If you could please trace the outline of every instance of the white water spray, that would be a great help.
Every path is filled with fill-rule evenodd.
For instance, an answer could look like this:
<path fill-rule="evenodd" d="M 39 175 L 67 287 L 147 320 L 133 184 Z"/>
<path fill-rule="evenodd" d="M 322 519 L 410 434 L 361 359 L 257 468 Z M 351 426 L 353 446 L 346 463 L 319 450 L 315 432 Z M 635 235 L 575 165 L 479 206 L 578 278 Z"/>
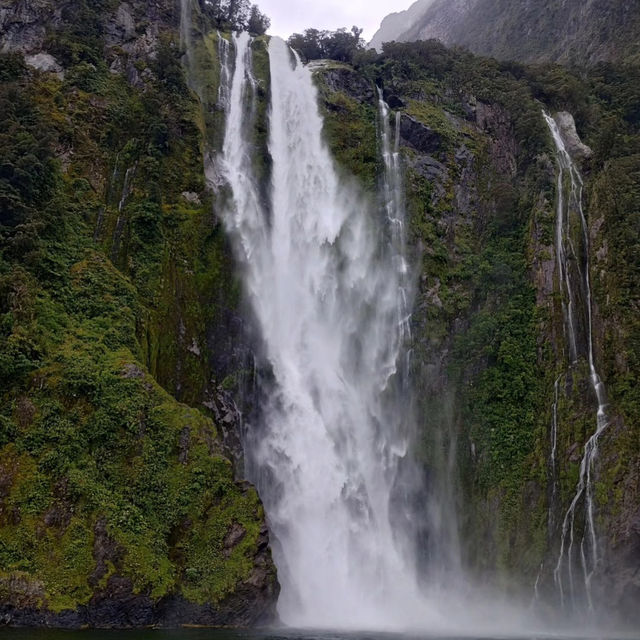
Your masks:
<path fill-rule="evenodd" d="M 391 238 L 394 265 L 398 276 L 398 298 L 397 308 L 400 315 L 398 322 L 401 344 L 406 339 L 411 339 L 409 297 L 408 267 L 406 260 L 406 245 L 404 189 L 400 151 L 400 135 L 401 113 L 396 112 L 393 130 L 391 126 L 391 112 L 383 97 L 382 89 L 378 88 L 382 155 L 384 164 L 383 195 L 384 205 L 391 232 Z M 409 363 L 407 353 L 407 368 Z"/>
<path fill-rule="evenodd" d="M 576 582 L 575 556 L 578 556 L 581 573 L 581 579 L 589 608 L 593 609 L 591 582 L 599 561 L 599 553 L 594 511 L 594 489 L 593 474 L 599 451 L 599 439 L 608 424 L 605 388 L 595 367 L 593 340 L 592 300 L 590 279 L 588 226 L 583 206 L 583 182 L 579 171 L 567 150 L 556 121 L 544 112 L 544 116 L 555 143 L 558 168 L 558 195 L 556 229 L 556 246 L 560 283 L 567 298 L 567 307 L 563 304 L 570 348 L 571 364 L 575 364 L 578 360 L 575 315 L 575 298 L 571 286 L 565 240 L 569 234 L 571 213 L 578 214 L 585 254 L 585 266 L 582 275 L 585 294 L 585 303 L 587 355 L 591 385 L 597 401 L 596 429 L 585 445 L 576 492 L 563 520 L 559 555 L 553 576 L 564 606 L 566 599 L 566 577 L 571 601 L 575 606 Z M 584 504 L 584 530 L 577 541 L 576 520 L 578 506 Z M 554 406 L 555 439 L 557 436 L 557 394 Z M 566 185 L 567 180 L 570 184 L 568 191 Z"/>
<path fill-rule="evenodd" d="M 251 145 L 248 136 L 254 81 L 250 68 L 250 40 L 245 34 L 235 37 L 236 56 L 224 149 L 227 176 L 235 198 L 227 223 L 245 268 L 245 280 L 275 382 L 261 431 L 250 434 L 247 446 L 277 544 L 274 548 L 283 588 L 278 609 L 284 622 L 295 625 L 364 628 L 403 628 L 435 616 L 418 592 L 414 562 L 407 557 L 391 525 L 390 500 L 399 464 L 407 450 L 404 415 L 396 403 L 398 371 L 408 326 L 404 232 L 396 170 L 388 172 L 385 189 L 387 224 L 368 200 L 340 180 L 322 137 L 323 123 L 318 111 L 316 91 L 310 73 L 282 41 L 274 37 L 269 46 L 272 96 L 269 147 L 272 163 L 270 215 L 261 204 L 252 170 Z M 399 155 L 388 140 L 385 162 L 399 163 Z"/>
<path fill-rule="evenodd" d="M 220 80 L 218 90 L 218 107 L 224 111 L 228 111 L 230 102 L 231 76 L 231 46 L 228 40 L 217 30 L 218 55 L 220 63 Z"/>

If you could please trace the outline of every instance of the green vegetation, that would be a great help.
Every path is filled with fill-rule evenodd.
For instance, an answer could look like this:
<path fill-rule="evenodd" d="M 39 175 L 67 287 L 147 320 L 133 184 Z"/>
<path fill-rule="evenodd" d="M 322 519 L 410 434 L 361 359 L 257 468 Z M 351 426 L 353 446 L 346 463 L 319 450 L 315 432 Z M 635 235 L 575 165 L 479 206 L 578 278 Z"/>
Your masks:
<path fill-rule="evenodd" d="M 264 35 L 270 26 L 270 19 L 260 11 L 259 7 L 248 0 L 197 0 L 202 12 L 215 28 L 229 32 L 246 30 L 254 36 Z"/>
<path fill-rule="evenodd" d="M 330 146 L 337 161 L 352 174 L 358 177 L 363 184 L 371 193 L 375 192 L 379 170 L 376 128 L 376 109 L 371 105 L 364 105 L 342 91 L 329 91 L 324 84 L 320 83 L 320 89 L 323 95 L 323 103 L 325 107 L 325 132 Z M 354 73 L 347 69 L 345 73 Z"/>
<path fill-rule="evenodd" d="M 193 45 L 186 59 L 174 27 L 162 26 L 152 56 L 105 48 L 102 17 L 116 2 L 80 0 L 61 12 L 61 25 L 47 34 L 47 48 L 65 68 L 64 78 L 27 69 L 20 55 L 0 55 L 0 599 L 16 597 L 9 584 L 21 584 L 30 604 L 61 611 L 84 604 L 115 575 L 130 579 L 133 590 L 157 598 L 180 593 L 195 603 L 218 602 L 234 592 L 252 571 L 264 515 L 255 491 L 236 484 L 212 417 L 202 405 L 217 386 L 233 389 L 241 378 L 242 338 L 236 316 L 241 290 L 218 216 L 226 194 L 209 192 L 201 165 L 222 143 L 224 111 L 218 100 L 222 42 L 210 26 L 248 25 L 255 34 L 265 30 L 265 18 L 245 3 L 194 3 Z M 318 71 L 327 139 L 338 163 L 373 195 L 380 178 L 375 85 L 382 86 L 398 108 L 429 129 L 439 141 L 432 157 L 405 146 L 408 225 L 412 263 L 417 265 L 413 365 L 421 418 L 418 456 L 425 466 L 444 472 L 444 454 L 455 440 L 460 472 L 461 523 L 467 557 L 471 566 L 496 571 L 504 582 L 514 570 L 536 573 L 554 532 L 547 532 L 549 429 L 554 380 L 566 370 L 559 293 L 541 294 L 540 263 L 553 261 L 554 168 L 551 142 L 540 113 L 543 106 L 574 113 L 580 134 L 595 152 L 584 164 L 591 243 L 596 355 L 610 398 L 611 426 L 603 436 L 597 496 L 601 531 L 617 545 L 637 507 L 640 452 L 640 288 L 640 73 L 636 64 L 598 64 L 580 75 L 554 64 L 531 67 L 481 58 L 431 42 L 386 45 L 383 55 L 362 51 L 359 30 L 295 34 L 290 42 L 307 59 L 331 57 L 340 62 Z M 563 379 L 559 408 L 559 513 L 576 490 L 582 446 L 595 427 L 586 365 L 582 360 L 570 379 Z M 268 189 L 267 123 L 270 82 L 265 36 L 252 44 L 257 93 L 254 131 L 256 174 Z"/>
<path fill-rule="evenodd" d="M 174 32 L 161 33 L 155 58 L 135 61 L 136 86 L 105 66 L 100 16 L 110 3 L 85 3 L 49 39 L 66 68 L 64 79 L 26 69 L 19 55 L 0 56 L 0 397 L 0 592 L 3 600 L 59 612 L 83 605 L 114 576 L 129 578 L 134 592 L 158 598 L 179 594 L 198 604 L 216 603 L 233 594 L 252 572 L 264 515 L 255 490 L 238 484 L 211 417 L 201 406 L 209 392 L 236 369 L 230 358 L 209 361 L 207 339 L 226 333 L 239 296 L 231 255 L 205 186 L 202 158 L 204 147 L 201 107 L 187 88 Z M 108 53 L 128 63 L 125 54 L 114 49 Z M 22 596 L 11 585 L 24 584 Z"/>
<path fill-rule="evenodd" d="M 365 43 L 361 36 L 363 30 L 354 25 L 349 32 L 345 27 L 332 32 L 319 30 L 311 28 L 305 30 L 304 34 L 295 33 L 288 40 L 288 44 L 299 53 L 304 61 L 323 59 L 329 59 L 343 62 L 352 63 L 358 54 L 364 51 Z"/>
<path fill-rule="evenodd" d="M 414 325 L 414 382 L 420 390 L 418 415 L 423 416 L 421 457 L 432 471 L 443 471 L 443 451 L 456 439 L 461 480 L 461 532 L 468 563 L 481 571 L 497 571 L 497 579 L 506 583 L 515 572 L 534 578 L 556 532 L 547 530 L 549 434 L 554 381 L 568 366 L 562 355 L 562 318 L 557 295 L 542 297 L 536 273 L 543 262 L 553 261 L 554 179 L 553 147 L 541 116 L 542 102 L 550 110 L 567 110 L 575 114 L 579 131 L 596 152 L 587 165 L 588 216 L 595 232 L 592 249 L 592 280 L 596 302 L 596 352 L 610 393 L 612 420 L 625 426 L 609 430 L 604 438 L 599 492 L 601 526 L 619 540 L 632 511 L 635 477 L 631 470 L 640 453 L 636 368 L 638 339 L 637 308 L 638 190 L 638 71 L 634 65 L 600 65 L 579 76 L 557 65 L 530 67 L 480 58 L 433 42 L 387 44 L 383 55 L 369 54 L 355 58 L 356 70 L 402 103 L 401 109 L 438 134 L 441 140 L 426 173 L 419 152 L 405 147 L 407 202 L 412 246 L 421 262 Z M 560 491 L 556 519 L 561 518 L 576 489 L 582 447 L 596 426 L 586 363 L 581 362 L 570 385 L 562 378 L 559 412 Z M 375 112 L 348 92 L 331 92 L 322 84 L 328 139 L 337 158 L 369 188 L 376 184 L 373 155 L 362 151 L 363 133 L 375 126 Z"/>

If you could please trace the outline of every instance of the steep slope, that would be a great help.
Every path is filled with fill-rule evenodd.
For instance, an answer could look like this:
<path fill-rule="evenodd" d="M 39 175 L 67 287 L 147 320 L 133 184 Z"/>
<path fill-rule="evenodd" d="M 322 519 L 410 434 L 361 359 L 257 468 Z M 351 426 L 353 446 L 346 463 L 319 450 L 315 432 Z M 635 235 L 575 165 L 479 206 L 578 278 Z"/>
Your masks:
<path fill-rule="evenodd" d="M 424 8 L 419 17 L 412 12 L 412 25 L 402 33 L 393 33 L 397 41 L 410 41 L 437 38 L 446 44 L 463 46 L 479 54 L 530 63 L 555 62 L 566 64 L 591 65 L 603 61 L 619 60 L 640 54 L 640 17 L 636 5 L 625 0 L 598 0 L 578 1 L 548 0 L 541 2 L 494 0 L 436 0 Z M 376 44 L 384 41 L 384 31 L 373 36 Z"/>
<path fill-rule="evenodd" d="M 237 479 L 243 467 L 238 442 L 240 416 L 222 386 L 231 387 L 244 358 L 237 282 L 229 248 L 212 206 L 203 167 L 205 109 L 187 88 L 181 63 L 179 6 L 172 2 L 41 2 L 33 3 L 2 2 L 1 111 L 0 250 L 0 621 L 12 625 L 116 627 L 193 624 L 245 626 L 272 617 L 278 590 L 261 503 L 253 487 Z M 210 93 L 217 95 L 218 66 L 216 32 L 204 40 L 195 14 L 194 34 Z"/>
<path fill-rule="evenodd" d="M 388 15 L 382 22 L 380 27 L 369 44 L 369 46 L 381 51 L 383 43 L 400 40 L 403 34 L 412 28 L 416 23 L 420 21 L 434 0 L 417 0 L 409 9 Z"/>
<path fill-rule="evenodd" d="M 4 54 L 0 59 L 0 559 L 0 623 L 44 626 L 247 625 L 272 617 L 278 590 L 261 503 L 253 489 L 243 482 L 238 413 L 225 389 L 237 390 L 247 368 L 253 376 L 237 271 L 218 215 L 227 196 L 217 164 L 223 130 L 225 95 L 219 79 L 229 72 L 229 40 L 204 25 L 196 2 L 181 5 L 189 19 L 181 30 L 178 2 L 63 1 L 0 2 Z M 640 545 L 640 327 L 638 320 L 640 281 L 640 73 L 637 65 L 602 65 L 580 77 L 554 66 L 532 69 L 449 50 L 435 42 L 390 44 L 383 57 L 367 56 L 357 69 L 329 63 L 316 73 L 323 99 L 326 138 L 337 161 L 375 195 L 384 167 L 376 142 L 378 85 L 399 116 L 398 136 L 404 162 L 411 263 L 416 278 L 411 337 L 416 429 L 413 452 L 428 490 L 397 486 L 420 519 L 415 541 L 422 575 L 439 577 L 460 559 L 466 573 L 530 600 L 536 585 L 540 606 L 560 600 L 554 573 L 560 553 L 563 519 L 578 491 L 583 453 L 593 434 L 597 407 L 588 359 L 585 269 L 592 287 L 593 354 L 607 391 L 607 423 L 592 467 L 593 515 L 600 550 L 591 589 L 602 610 L 617 613 L 637 629 Z M 570 111 L 593 154 L 574 154 L 584 181 L 586 239 L 576 214 L 561 236 L 572 249 L 571 281 L 581 310 L 574 353 L 567 339 L 562 307 L 570 300 L 559 269 L 556 214 L 559 193 L 557 152 L 542 114 L 543 103 L 551 113 Z M 263 39 L 251 45 L 256 79 L 255 125 L 248 134 L 257 181 L 264 190 L 272 163 L 265 150 L 269 66 Z M 589 533 L 583 499 L 576 510 L 575 540 Z M 576 589 L 577 616 L 585 617 L 583 580 Z M 569 125 L 563 138 L 570 149 L 580 150 Z"/>
<path fill-rule="evenodd" d="M 614 612 L 625 622 L 637 621 L 638 580 L 634 573 L 640 548 L 637 508 L 640 453 L 640 414 L 636 398 L 637 321 L 633 309 L 636 259 L 616 259 L 612 252 L 637 250 L 637 216 L 630 212 L 639 190 L 636 172 L 640 121 L 634 106 L 640 78 L 634 65 L 578 79 L 559 68 L 538 71 L 513 68 L 427 42 L 388 45 L 385 55 L 355 71 L 332 69 L 322 71 L 327 111 L 327 134 L 337 157 L 367 184 L 375 184 L 380 172 L 366 134 L 375 126 L 374 93 L 364 87 L 361 72 L 384 88 L 385 98 L 398 110 L 417 289 L 412 325 L 412 379 L 416 386 L 418 451 L 432 495 L 414 497 L 423 508 L 423 537 L 420 542 L 426 577 L 453 561 L 440 541 L 459 537 L 464 571 L 531 601 L 536 585 L 539 605 L 547 618 L 562 599 L 553 577 L 560 553 L 563 519 L 576 494 L 584 448 L 595 431 L 597 406 L 588 365 L 583 267 L 586 251 L 590 251 L 595 359 L 607 389 L 609 424 L 599 438 L 600 455 L 593 466 L 595 523 L 599 542 L 598 565 L 590 587 L 601 619 Z M 577 363 L 570 357 L 561 307 L 565 299 L 557 266 L 556 205 L 558 194 L 556 153 L 537 98 L 552 108 L 573 110 L 595 153 L 587 161 L 569 125 L 566 142 L 583 164 L 590 249 L 584 242 L 577 217 L 566 232 L 573 249 L 572 283 L 580 301 Z M 566 602 L 562 615 L 588 611 L 584 581 L 575 581 L 575 605 Z M 584 494 L 576 508 L 574 554 L 586 530 Z M 449 500 L 457 516 L 457 527 L 442 510 L 442 502 Z M 612 171 L 619 171 L 626 196 L 621 198 Z M 574 566 L 581 574 L 580 559 L 574 556 Z"/>

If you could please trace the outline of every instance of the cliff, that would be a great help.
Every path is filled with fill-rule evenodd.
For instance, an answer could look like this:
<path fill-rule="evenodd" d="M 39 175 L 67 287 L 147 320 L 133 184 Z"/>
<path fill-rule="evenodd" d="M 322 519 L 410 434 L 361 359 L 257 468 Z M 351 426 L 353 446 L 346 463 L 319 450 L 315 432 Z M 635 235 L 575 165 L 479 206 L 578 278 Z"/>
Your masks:
<path fill-rule="evenodd" d="M 386 18 L 371 44 L 379 49 L 384 41 L 408 41 L 437 39 L 448 45 L 463 46 L 478 54 L 528 63 L 541 63 L 554 62 L 584 66 L 589 66 L 606 61 L 616 61 L 640 55 L 640 19 L 636 7 L 624 0 L 552 1 L 542 2 L 496 0 L 435 0 L 431 3 L 417 3 L 406 12 L 397 14 L 392 23 Z M 403 30 L 389 28 L 402 22 L 410 24 Z"/>
<path fill-rule="evenodd" d="M 245 626 L 273 618 L 278 589 L 261 502 L 253 488 L 241 481 L 242 455 L 238 447 L 241 417 L 226 389 L 233 388 L 247 352 L 233 260 L 214 207 L 203 166 L 205 105 L 187 87 L 180 44 L 180 7 L 174 2 L 46 1 L 1 3 L 2 56 L 0 61 L 2 164 L 0 183 L 0 395 L 0 622 L 8 625 L 127 627 L 192 624 Z M 205 62 L 219 70 L 215 33 L 207 42 Z M 202 27 L 194 15 L 193 38 L 203 42 Z"/>
<path fill-rule="evenodd" d="M 242 480 L 240 388 L 253 375 L 251 321 L 242 304 L 242 286 L 220 219 L 227 194 L 216 162 L 224 127 L 224 97 L 219 90 L 227 38 L 211 29 L 195 3 L 117 1 L 1 2 L 0 124 L 0 623 L 11 625 L 123 627 L 190 624 L 246 626 L 273 619 L 278 590 L 262 505 L 254 489 Z M 582 455 L 595 429 L 597 405 L 590 382 L 587 316 L 581 311 L 574 355 L 568 345 L 562 307 L 568 303 L 558 266 L 556 203 L 559 189 L 556 150 L 542 114 L 543 105 L 559 117 L 567 146 L 584 175 L 585 239 L 575 214 L 563 235 L 574 246 L 569 270 L 581 309 L 586 309 L 585 269 L 592 287 L 593 355 L 607 391 L 607 423 L 593 468 L 593 501 L 599 547 L 592 585 L 594 599 L 632 625 L 637 618 L 640 541 L 640 326 L 638 322 L 640 171 L 640 75 L 636 64 L 600 65 L 578 76 L 557 65 L 535 68 L 485 59 L 432 42 L 388 44 L 384 55 L 363 57 L 356 68 L 328 63 L 315 73 L 325 110 L 325 135 L 337 161 L 373 195 L 383 172 L 377 142 L 377 85 L 399 117 L 415 295 L 411 342 L 416 424 L 412 448 L 427 490 L 413 500 L 422 520 L 417 541 L 425 575 L 461 555 L 465 572 L 530 600 L 536 584 L 541 605 L 559 600 L 554 574 L 561 552 L 563 521 L 578 488 Z M 252 144 L 263 190 L 268 188 L 269 160 L 265 145 L 269 77 L 263 38 L 253 43 L 257 98 Z M 575 539 L 586 536 L 584 500 L 576 517 Z M 435 503 L 448 509 L 432 518 Z"/>
<path fill-rule="evenodd" d="M 596 429 L 597 404 L 589 375 L 586 318 L 580 310 L 577 361 L 573 363 L 567 343 L 556 242 L 558 185 L 556 153 L 542 114 L 542 99 L 550 109 L 573 111 L 594 154 L 578 139 L 571 116 L 560 113 L 566 144 L 583 170 L 589 242 L 583 245 L 578 219 L 572 217 L 566 230 L 575 249 L 574 265 L 588 259 L 593 295 L 595 361 L 608 392 L 608 425 L 599 440 L 600 453 L 593 468 L 599 552 L 591 596 L 604 614 L 629 624 L 637 620 L 638 580 L 633 573 L 640 547 L 637 510 L 640 418 L 635 398 L 637 324 L 633 307 L 636 260 L 628 253 L 637 250 L 635 204 L 639 192 L 636 172 L 640 122 L 633 108 L 637 72 L 631 65 L 577 79 L 564 69 L 513 71 L 513 67 L 447 49 L 435 42 L 387 45 L 384 56 L 361 64 L 357 71 L 324 70 L 321 82 L 326 88 L 327 136 L 338 159 L 368 185 L 380 178 L 374 150 L 366 142 L 376 122 L 375 97 L 362 78 L 383 87 L 385 98 L 400 114 L 400 143 L 404 161 L 410 238 L 416 282 L 411 344 L 417 415 L 416 452 L 427 477 L 427 494 L 420 497 L 425 519 L 424 536 L 419 542 L 428 576 L 448 562 L 458 539 L 463 566 L 468 574 L 530 601 L 536 588 L 538 605 L 547 617 L 561 598 L 554 572 L 562 554 L 561 543 L 565 516 L 579 489 L 579 470 L 584 448 Z M 576 542 L 586 535 L 584 493 L 578 501 L 574 534 Z M 581 306 L 586 295 L 582 271 L 570 276 Z M 434 519 L 430 505 L 448 503 L 454 508 Z M 586 602 L 584 582 L 577 582 L 573 593 L 577 603 Z M 607 145 L 603 122 L 610 124 L 614 139 Z M 571 557 L 575 571 L 581 571 L 579 558 Z"/>

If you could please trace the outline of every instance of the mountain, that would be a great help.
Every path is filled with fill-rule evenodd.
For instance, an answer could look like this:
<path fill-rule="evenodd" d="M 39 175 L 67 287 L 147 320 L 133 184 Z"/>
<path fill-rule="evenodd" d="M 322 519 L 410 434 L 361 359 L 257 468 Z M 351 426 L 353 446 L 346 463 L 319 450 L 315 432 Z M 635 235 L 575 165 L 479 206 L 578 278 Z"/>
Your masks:
<path fill-rule="evenodd" d="M 275 620 L 280 588 L 295 611 L 297 583 L 317 621 L 331 628 L 335 604 L 345 616 L 358 615 L 359 593 L 343 595 L 353 580 L 385 606 L 394 604 L 406 629 L 405 586 L 412 575 L 438 595 L 449 579 L 454 591 L 418 607 L 440 615 L 467 585 L 481 585 L 457 610 L 457 618 L 478 599 L 494 619 L 496 591 L 533 606 L 540 619 L 564 621 L 611 617 L 637 631 L 640 624 L 640 201 L 640 67 L 616 62 L 582 70 L 501 62 L 432 40 L 389 43 L 381 55 L 359 50 L 352 64 L 330 60 L 302 69 L 281 41 L 233 35 L 209 16 L 214 4 L 192 0 L 0 0 L 0 625 L 53 627 L 250 626 Z M 477 2 L 448 4 L 457 17 L 476 10 Z M 323 557 L 335 544 L 344 554 Z"/>
<path fill-rule="evenodd" d="M 527 0 L 435 0 L 431 3 L 413 6 L 406 12 L 394 15 L 393 25 L 412 23 L 403 31 L 388 28 L 385 20 L 371 42 L 377 49 L 384 40 L 412 41 L 436 38 L 446 44 L 463 46 L 478 54 L 529 63 L 556 62 L 567 64 L 591 65 L 604 61 L 613 61 L 640 55 L 640 13 L 634 3 L 626 0 L 546 0 L 541 3 Z"/>
<path fill-rule="evenodd" d="M 379 29 L 369 44 L 369 46 L 378 50 L 382 50 L 382 44 L 385 42 L 400 40 L 402 35 L 412 28 L 424 15 L 434 0 L 418 0 L 407 10 L 391 14 L 384 18 Z"/>

